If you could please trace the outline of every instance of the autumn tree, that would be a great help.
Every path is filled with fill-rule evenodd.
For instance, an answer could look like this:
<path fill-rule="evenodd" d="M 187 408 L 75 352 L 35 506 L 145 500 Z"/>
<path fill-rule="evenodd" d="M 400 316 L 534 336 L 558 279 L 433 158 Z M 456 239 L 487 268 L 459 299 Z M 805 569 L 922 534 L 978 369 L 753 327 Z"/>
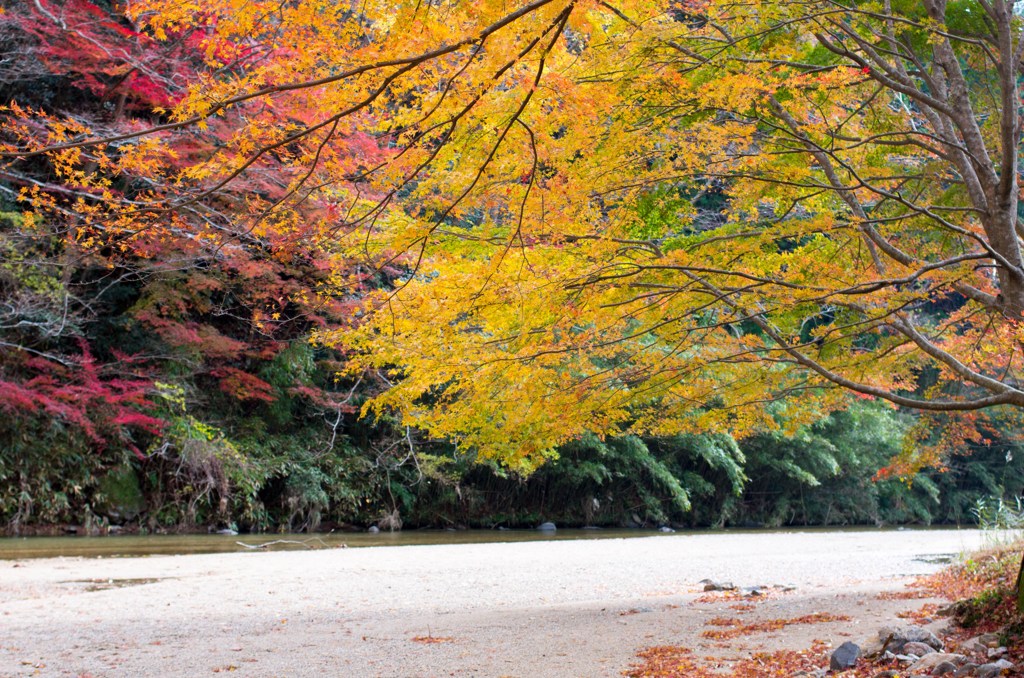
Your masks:
<path fill-rule="evenodd" d="M 34 156 L 6 164 L 0 172 L 0 480 L 0 520 L 16 531 L 20 522 L 83 521 L 107 501 L 110 474 L 140 482 L 151 499 L 150 525 L 226 521 L 228 512 L 257 526 L 278 519 L 295 527 L 314 524 L 328 500 L 331 473 L 348 465 L 343 423 L 355 412 L 353 383 L 334 380 L 338 353 L 310 346 L 309 333 L 350 315 L 347 298 L 319 296 L 318 290 L 334 275 L 358 277 L 343 258 L 330 254 L 311 231 L 319 205 L 300 206 L 257 228 L 237 215 L 282 196 L 294 169 L 277 159 L 224 188 L 168 209 L 180 173 L 211 154 L 250 111 L 237 109 L 214 125 L 177 129 L 131 142 L 86 148 L 74 156 Z M 59 2 L 8 3 L 0 17 L 0 51 L 16 56 L 0 65 L 0 98 L 6 103 L 4 137 L 11 144 L 46 145 L 48 137 L 83 129 L 104 137 L 129 136 L 158 124 L 208 66 L 205 38 L 215 17 L 203 17 L 162 41 L 137 27 L 116 4 L 78 0 Z M 220 66 L 235 73 L 270 47 L 251 42 Z M 256 491 L 273 482 L 276 489 L 259 498 Z M 372 143 L 361 147 L 372 158 Z"/>
<path fill-rule="evenodd" d="M 123 244 L 144 241 L 170 224 L 199 238 L 293 234 L 328 247 L 324 266 L 334 272 L 320 290 L 323 300 L 350 296 L 367 278 L 325 263 L 361 258 L 364 273 L 387 271 L 344 328 L 323 332 L 319 340 L 351 350 L 349 369 L 393 384 L 371 407 L 397 412 L 405 423 L 528 470 L 559 444 L 589 431 L 664 433 L 726 429 L 738 433 L 794 425 L 841 401 L 847 391 L 924 411 L 971 412 L 993 406 L 1024 406 L 1018 375 L 1024 309 L 1017 147 L 1021 130 L 1018 71 L 1024 42 L 1014 1 L 633 2 L 534 0 L 532 3 L 133 0 L 128 9 L 145 37 L 171 43 L 202 22 L 194 36 L 204 61 L 179 99 L 145 125 L 113 133 L 15 105 L 9 111 L 3 157 L 10 173 L 45 157 L 62 183 L 89 194 L 74 204 L 73 217 Z M 287 168 L 287 183 L 274 192 L 256 189 L 224 218 L 205 211 L 199 220 L 181 220 L 212 197 L 257 182 L 271 166 Z M 130 201 L 109 191 L 108 178 L 127 171 L 158 179 Z M 220 132 L 217 143 L 186 157 L 176 148 L 181 134 Z M 20 197 L 33 213 L 65 209 L 45 190 L 27 189 Z"/>

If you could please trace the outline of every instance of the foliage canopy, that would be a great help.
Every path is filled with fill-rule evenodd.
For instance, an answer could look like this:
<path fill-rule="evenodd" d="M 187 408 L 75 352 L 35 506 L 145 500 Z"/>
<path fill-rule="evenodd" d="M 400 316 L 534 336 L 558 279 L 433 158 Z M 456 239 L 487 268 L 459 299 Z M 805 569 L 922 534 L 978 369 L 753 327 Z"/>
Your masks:
<path fill-rule="evenodd" d="M 591 432 L 653 434 L 726 430 L 739 434 L 800 424 L 850 391 L 921 409 L 953 412 L 1024 403 L 1019 381 L 1024 283 L 1019 206 L 1020 75 L 1024 28 L 1014 2 L 1003 0 L 886 0 L 633 2 L 622 6 L 600 0 L 341 2 L 330 0 L 131 0 L 132 33 L 148 45 L 193 46 L 197 60 L 162 110 L 130 130 L 94 128 L 57 113 L 10 104 L 1 152 L 7 177 L 45 159 L 60 190 L 26 182 L 20 194 L 30 220 L 60 219 L 78 247 L 142 251 L 183 233 L 205 252 L 228 252 L 245 241 L 266 244 L 270 261 L 299 256 L 313 242 L 325 273 L 318 289 L 290 290 L 294 304 L 352 302 L 318 341 L 347 350 L 351 375 L 375 375 L 390 385 L 369 407 L 399 413 L 403 422 L 521 469 L 532 469 L 559 444 Z M 129 65 L 98 85 L 138 84 L 118 111 L 152 91 L 147 83 L 180 84 L 141 56 L 128 55 Z M 42 21 L 68 25 L 68 16 L 56 3 L 36 2 Z M 782 417 L 763 403 L 790 401 Z M 258 399 L 258 383 L 236 385 Z M 118 181 L 136 176 L 130 191 Z"/>

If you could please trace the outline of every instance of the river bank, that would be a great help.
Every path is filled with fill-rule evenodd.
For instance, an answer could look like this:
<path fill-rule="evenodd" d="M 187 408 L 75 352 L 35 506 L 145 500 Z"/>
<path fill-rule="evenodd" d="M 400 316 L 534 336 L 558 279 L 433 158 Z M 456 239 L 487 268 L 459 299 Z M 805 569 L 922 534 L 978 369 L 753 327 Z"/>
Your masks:
<path fill-rule="evenodd" d="M 664 644 L 684 645 L 724 663 L 756 650 L 805 647 L 816 638 L 835 644 L 866 634 L 922 602 L 878 595 L 899 591 L 913 576 L 934 571 L 947 559 L 982 545 L 986 536 L 975 530 L 909 530 L 898 532 L 856 532 L 681 534 L 648 538 L 355 548 L 273 553 L 259 552 L 179 556 L 26 559 L 0 562 L 0 675 L 187 676 L 228 670 L 244 676 L 617 676 L 643 647 Z M 710 617 L 735 614 L 737 600 L 703 593 L 704 578 L 770 587 L 749 613 L 751 620 L 787 618 L 823 613 L 850 619 L 787 628 L 784 632 L 753 634 L 725 643 L 701 636 Z"/>

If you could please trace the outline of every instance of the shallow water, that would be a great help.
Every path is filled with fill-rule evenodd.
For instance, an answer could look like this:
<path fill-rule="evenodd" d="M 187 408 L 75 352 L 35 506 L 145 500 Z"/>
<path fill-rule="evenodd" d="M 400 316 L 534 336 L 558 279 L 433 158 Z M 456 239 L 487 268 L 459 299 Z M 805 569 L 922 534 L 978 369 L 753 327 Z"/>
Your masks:
<path fill-rule="evenodd" d="M 662 534 L 653 530 L 625 529 L 564 529 L 553 532 L 530 530 L 410 530 L 388 533 L 262 534 L 221 535 L 217 534 L 76 536 L 0 538 L 0 560 L 48 557 L 115 557 L 260 551 L 301 550 L 347 547 L 356 547 L 505 542 L 550 540 L 615 538 L 649 536 Z"/>
<path fill-rule="evenodd" d="M 222 535 L 213 534 L 100 536 L 96 537 L 74 536 L 12 538 L 0 538 L 0 560 L 55 557 L 116 557 L 262 551 L 303 550 L 345 547 L 393 546 L 593 539 L 628 538 L 672 535 L 644 529 L 561 529 L 554 532 L 531 530 L 409 530 L 392 533 L 262 534 Z M 831 527 L 772 530 L 758 530 L 754 532 L 853 531 L 880 531 L 874 527 L 844 528 Z M 676 534 L 709 534 L 710 529 Z M 887 528 L 895 531 L 905 528 Z M 728 530 L 733 533 L 746 530 Z"/>

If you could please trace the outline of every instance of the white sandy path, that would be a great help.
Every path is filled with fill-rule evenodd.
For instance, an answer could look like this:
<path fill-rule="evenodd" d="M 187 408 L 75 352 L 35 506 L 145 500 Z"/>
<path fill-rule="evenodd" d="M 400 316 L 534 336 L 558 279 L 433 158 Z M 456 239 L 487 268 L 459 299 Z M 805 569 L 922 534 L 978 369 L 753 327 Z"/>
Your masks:
<path fill-rule="evenodd" d="M 637 649 L 657 644 L 681 644 L 728 660 L 762 647 L 805 646 L 813 637 L 835 642 L 864 635 L 920 601 L 881 601 L 875 593 L 902 588 L 910 576 L 936 570 L 930 556 L 961 553 L 983 545 L 984 535 L 974 530 L 690 534 L 628 539 L 392 547 L 273 553 L 253 553 L 102 559 L 61 558 L 0 563 L 0 676 L 203 676 L 228 669 L 236 676 L 616 676 L 634 660 Z M 786 583 L 798 589 L 759 604 L 751 619 L 795 616 L 823 611 L 852 615 L 854 621 L 792 628 L 786 633 L 738 639 L 726 650 L 698 637 L 707 617 L 738 614 L 723 603 L 696 603 L 699 580 L 707 577 L 744 585 Z M 92 592 L 78 580 L 152 578 L 159 581 Z M 451 642 L 425 644 L 412 641 L 413 636 L 451 637 Z"/>

